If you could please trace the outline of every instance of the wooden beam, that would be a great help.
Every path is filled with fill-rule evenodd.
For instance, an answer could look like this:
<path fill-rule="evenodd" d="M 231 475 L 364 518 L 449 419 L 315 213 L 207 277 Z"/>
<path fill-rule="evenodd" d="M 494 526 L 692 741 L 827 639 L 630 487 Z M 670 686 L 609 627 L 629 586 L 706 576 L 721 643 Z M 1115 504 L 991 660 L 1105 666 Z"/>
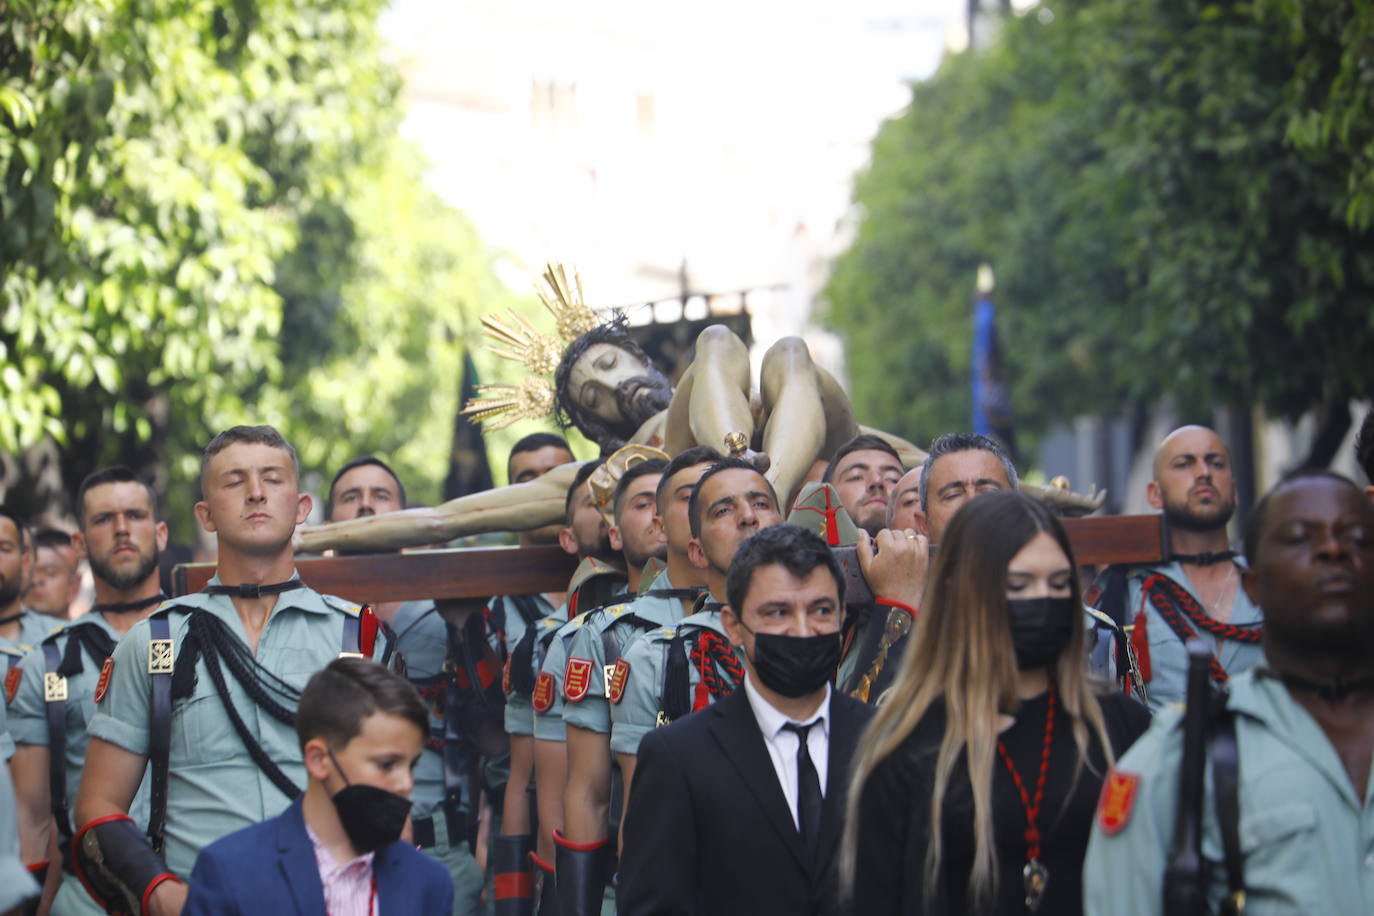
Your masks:
<path fill-rule="evenodd" d="M 577 563 L 557 546 L 531 547 L 479 548 L 353 555 L 344 557 L 301 557 L 296 564 L 303 581 L 319 592 L 338 595 L 360 603 L 445 598 L 485 598 L 495 595 L 564 591 Z M 1064 524 L 1079 564 L 1137 563 L 1157 562 L 1167 556 L 1167 543 L 1160 515 L 1136 515 L 1064 519 Z M 174 571 L 174 589 L 178 595 L 202 589 L 214 572 L 214 564 L 181 564 Z"/>
<path fill-rule="evenodd" d="M 303 581 L 319 592 L 337 595 L 360 603 L 443 598 L 484 598 L 505 594 L 528 594 L 565 591 L 578 562 L 555 545 L 538 547 L 478 548 L 350 555 L 342 557 L 299 557 L 295 564 Z M 201 590 L 215 572 L 214 563 L 181 564 L 174 569 L 174 590 L 178 595 Z"/>

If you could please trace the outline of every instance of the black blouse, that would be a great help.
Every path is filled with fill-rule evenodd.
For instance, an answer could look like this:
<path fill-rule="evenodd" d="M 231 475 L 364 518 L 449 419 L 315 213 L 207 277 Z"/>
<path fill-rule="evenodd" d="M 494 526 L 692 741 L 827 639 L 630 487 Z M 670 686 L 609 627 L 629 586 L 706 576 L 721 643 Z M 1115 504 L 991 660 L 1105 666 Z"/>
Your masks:
<path fill-rule="evenodd" d="M 965 752 L 961 752 L 952 770 L 942 813 L 942 858 L 936 886 L 927 897 L 924 876 L 929 834 L 930 803 L 936 759 L 945 728 L 944 706 L 937 702 L 898 749 L 878 765 L 865 786 L 859 809 L 857 863 L 853 905 L 855 914 L 974 914 L 967 886 L 974 856 L 973 802 Z M 1107 764 L 1094 731 L 1089 729 L 1089 759 L 1074 778 L 1077 750 L 1069 717 L 1057 705 L 1046 785 L 1038 821 L 1041 838 L 1040 860 L 1049 875 L 1039 914 L 1077 914 L 1082 912 L 1082 864 Z M 1025 805 L 1000 754 L 994 755 L 992 792 L 994 837 L 998 866 L 997 896 L 991 914 L 1026 914 L 1023 872 L 1027 859 Z M 1011 726 L 999 735 L 1029 794 L 1033 798 L 1042 753 L 1048 705 L 1048 693 L 1022 702 Z M 1147 727 L 1151 716 L 1145 707 L 1123 695 L 1099 696 L 1108 738 L 1118 759 Z"/>

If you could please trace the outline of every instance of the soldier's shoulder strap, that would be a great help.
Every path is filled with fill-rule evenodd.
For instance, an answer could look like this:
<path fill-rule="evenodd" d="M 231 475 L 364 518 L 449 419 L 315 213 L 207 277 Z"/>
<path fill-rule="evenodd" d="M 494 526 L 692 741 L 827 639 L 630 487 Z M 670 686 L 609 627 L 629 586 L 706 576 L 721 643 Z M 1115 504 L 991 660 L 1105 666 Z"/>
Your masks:
<path fill-rule="evenodd" d="M 169 612 L 176 607 L 169 602 L 164 604 L 149 617 L 149 641 L 147 651 L 147 668 L 150 678 L 149 734 L 150 790 L 150 812 L 147 833 L 155 853 L 162 854 L 167 801 L 170 746 L 172 677 L 174 670 L 174 646 L 170 631 Z"/>
<path fill-rule="evenodd" d="M 64 852 L 69 845 L 73 834 L 69 816 L 66 786 L 66 702 L 68 698 L 68 680 L 61 672 L 64 653 L 60 649 L 54 633 L 43 640 L 41 645 L 44 657 L 44 694 L 48 739 L 50 808 L 59 832 L 59 843 Z"/>

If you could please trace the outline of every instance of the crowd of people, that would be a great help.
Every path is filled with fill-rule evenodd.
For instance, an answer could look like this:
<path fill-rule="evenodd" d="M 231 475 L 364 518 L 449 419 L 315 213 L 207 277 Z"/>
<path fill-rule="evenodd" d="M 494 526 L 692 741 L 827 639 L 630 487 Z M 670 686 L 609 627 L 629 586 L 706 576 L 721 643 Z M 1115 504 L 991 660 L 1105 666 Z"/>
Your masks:
<path fill-rule="evenodd" d="M 995 440 L 959 432 L 937 437 L 916 464 L 903 444 L 861 429 L 813 461 L 783 461 L 785 491 L 757 451 L 687 442 L 580 462 L 556 433 L 527 435 L 509 452 L 507 493 L 408 515 L 404 484 L 383 460 L 365 455 L 337 470 L 323 507 L 344 555 L 415 520 L 429 542 L 445 540 L 473 506 L 511 520 L 521 547 L 557 546 L 579 562 L 565 592 L 359 604 L 314 591 L 297 573 L 298 529 L 311 511 L 294 450 L 271 426 L 225 429 L 203 451 L 196 518 L 217 544 L 215 575 L 199 593 L 164 595 L 157 565 L 168 538 L 154 488 L 124 467 L 94 472 L 74 495 L 76 533 L 37 531 L 0 506 L 0 757 L 0 912 L 170 914 L 709 914 L 1374 912 L 1374 491 L 1324 469 L 1289 474 L 1251 508 L 1239 552 L 1227 537 L 1238 496 L 1228 447 L 1212 429 L 1184 426 L 1159 443 L 1146 496 L 1163 515 L 1169 555 L 1159 562 L 1087 570 L 1077 562 L 1054 500 L 1020 485 L 1014 462 Z M 68 620 L 83 558 L 93 578 L 94 605 Z M 1359 433 L 1358 458 L 1374 478 L 1374 413 Z"/>

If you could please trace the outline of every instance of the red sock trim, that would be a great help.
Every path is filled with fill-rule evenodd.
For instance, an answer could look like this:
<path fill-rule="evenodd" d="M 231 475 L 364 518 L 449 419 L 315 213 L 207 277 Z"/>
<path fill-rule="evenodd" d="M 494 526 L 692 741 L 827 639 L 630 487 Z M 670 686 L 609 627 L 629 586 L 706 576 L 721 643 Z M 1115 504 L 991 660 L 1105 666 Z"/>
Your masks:
<path fill-rule="evenodd" d="M 26 865 L 26 869 L 32 874 L 36 874 L 44 870 L 49 865 L 49 861 L 43 861 L 41 862 L 31 863 Z"/>
<path fill-rule="evenodd" d="M 568 840 L 560 831 L 555 830 L 553 834 L 553 838 L 556 844 L 570 850 L 577 851 L 592 851 L 606 846 L 609 842 L 609 837 L 605 837 L 597 841 L 586 843 L 579 843 Z"/>
<path fill-rule="evenodd" d="M 555 871 L 555 866 L 542 860 L 536 852 L 530 852 L 529 856 L 532 862 L 539 868 L 548 874 L 552 875 Z"/>
<path fill-rule="evenodd" d="M 533 874 L 528 872 L 509 873 L 497 874 L 493 876 L 493 892 L 495 901 L 519 899 L 533 899 Z"/>

